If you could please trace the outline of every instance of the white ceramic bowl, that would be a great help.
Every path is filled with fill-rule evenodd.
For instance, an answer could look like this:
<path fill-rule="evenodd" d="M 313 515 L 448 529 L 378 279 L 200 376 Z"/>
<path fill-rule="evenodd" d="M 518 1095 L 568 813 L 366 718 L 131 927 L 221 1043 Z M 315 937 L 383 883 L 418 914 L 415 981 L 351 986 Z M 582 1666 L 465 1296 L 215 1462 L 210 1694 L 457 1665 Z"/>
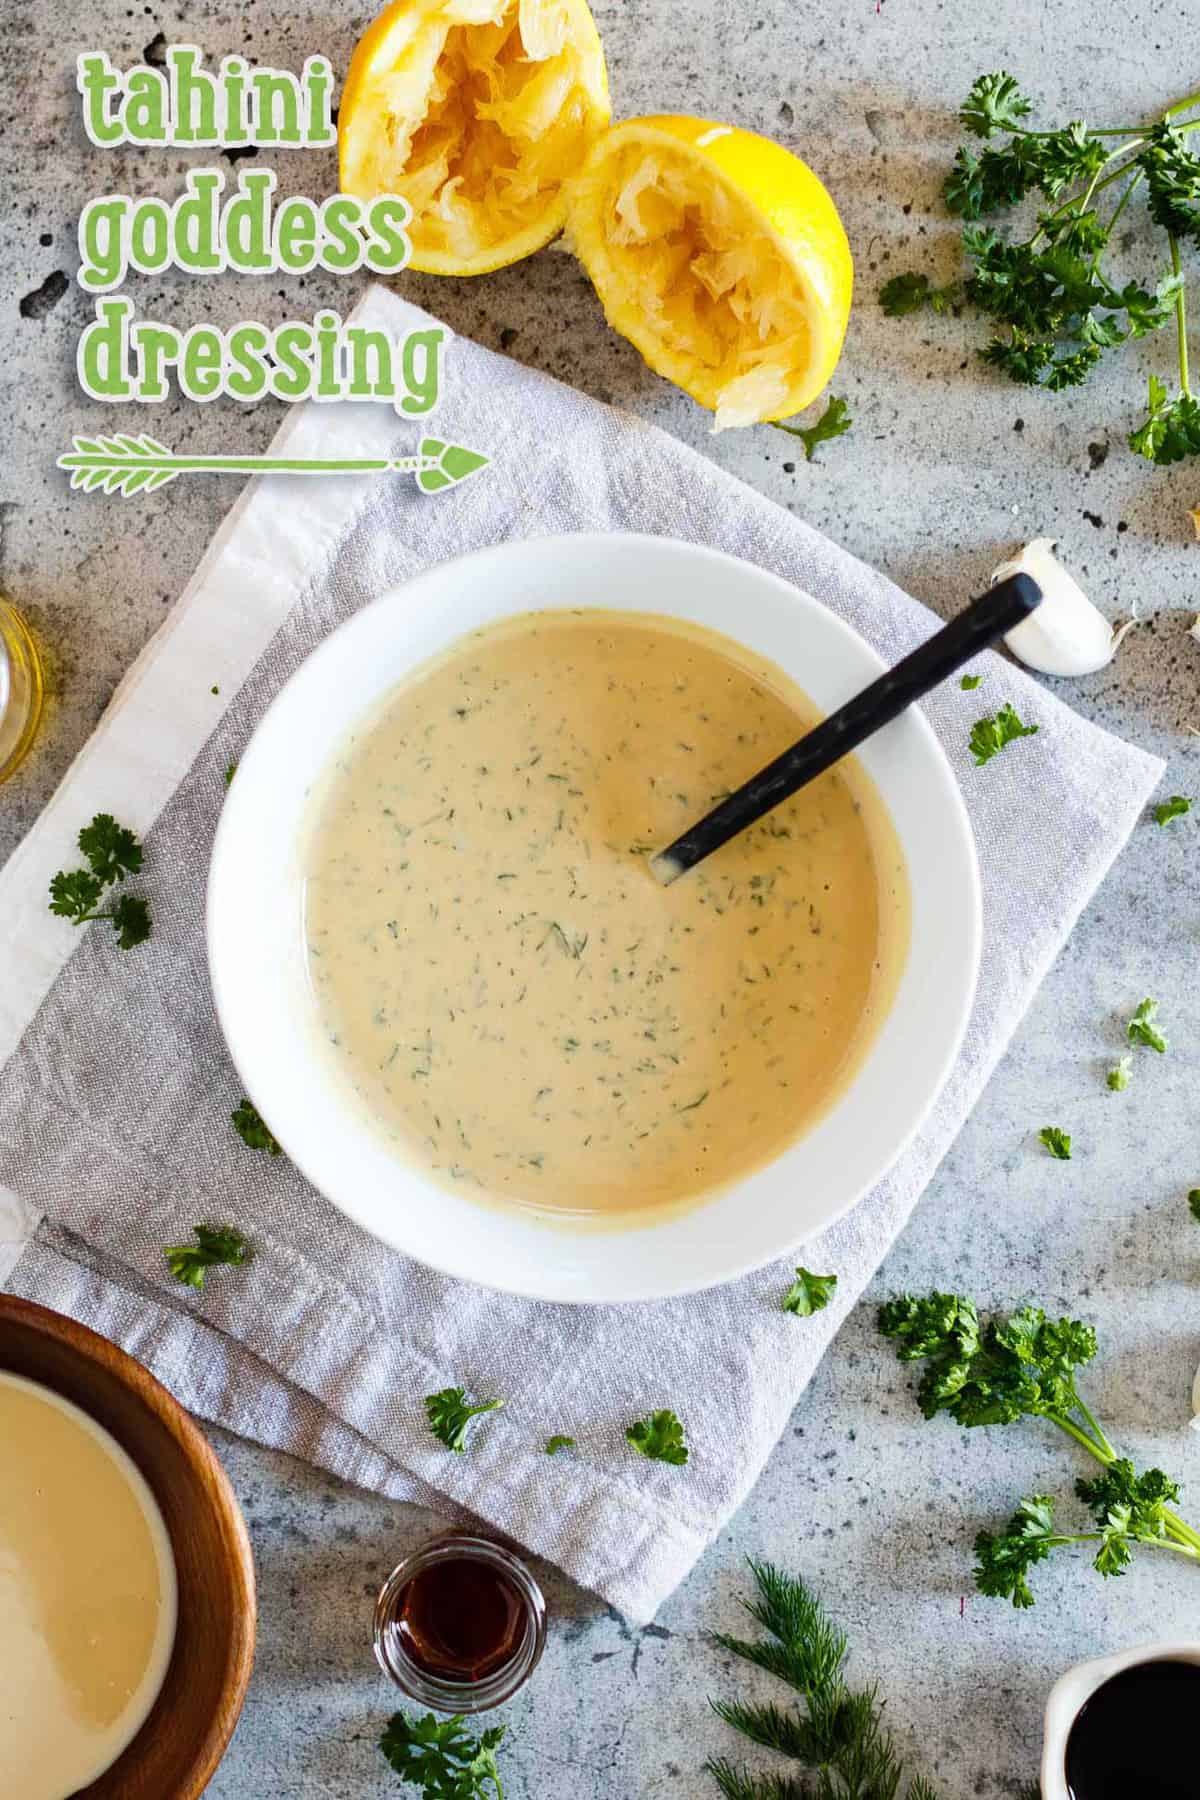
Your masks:
<path fill-rule="evenodd" d="M 929 1112 L 957 1052 L 974 994 L 982 925 L 973 838 L 954 776 L 924 718 L 911 709 L 859 752 L 891 813 L 908 865 L 912 902 L 912 946 L 893 1006 L 852 1085 L 812 1129 L 768 1166 L 681 1215 L 653 1224 L 581 1229 L 463 1198 L 436 1185 L 386 1145 L 330 1071 L 307 978 L 302 930 L 303 874 L 298 853 L 310 790 L 350 726 L 414 668 L 465 633 L 508 615 L 566 605 L 669 614 L 724 632 L 781 667 L 827 712 L 879 674 L 884 664 L 857 634 L 809 596 L 755 566 L 675 540 L 631 535 L 580 535 L 509 543 L 436 566 L 370 605 L 334 632 L 294 674 L 262 719 L 231 783 L 214 846 L 208 893 L 208 942 L 213 991 L 225 1038 L 248 1092 L 293 1161 L 334 1205 L 386 1243 L 450 1275 L 545 1300 L 593 1303 L 652 1299 L 702 1289 L 786 1254 L 840 1217 L 887 1170 Z"/>

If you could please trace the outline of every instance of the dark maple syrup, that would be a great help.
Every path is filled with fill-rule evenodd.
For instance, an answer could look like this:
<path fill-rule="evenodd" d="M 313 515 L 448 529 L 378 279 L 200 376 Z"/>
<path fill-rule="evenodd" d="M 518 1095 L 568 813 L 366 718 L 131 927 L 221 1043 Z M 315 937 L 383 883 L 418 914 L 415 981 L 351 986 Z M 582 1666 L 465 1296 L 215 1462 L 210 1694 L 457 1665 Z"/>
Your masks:
<path fill-rule="evenodd" d="M 393 1682 L 411 1697 L 438 1710 L 461 1713 L 484 1711 L 511 1697 L 531 1675 L 543 1651 L 546 1634 L 546 1603 L 530 1569 L 506 1546 L 468 1532 L 455 1531 L 427 1540 L 393 1570 L 381 1591 L 375 1610 L 374 1643 L 377 1660 Z"/>
<path fill-rule="evenodd" d="M 526 1626 L 526 1606 L 507 1576 L 472 1556 L 440 1561 L 414 1574 L 397 1595 L 396 1621 L 399 1637 L 408 1656 L 427 1673 L 452 1681 L 477 1682 L 503 1668 L 512 1659 L 521 1642 Z"/>
<path fill-rule="evenodd" d="M 1196 1745 L 1196 1722 L 1200 1707 L 1200 1664 L 1158 1659 L 1134 1666 L 1104 1682 L 1081 1708 L 1071 1728 L 1066 1749 L 1066 1776 L 1072 1800 L 1200 1800 L 1200 1758 Z"/>

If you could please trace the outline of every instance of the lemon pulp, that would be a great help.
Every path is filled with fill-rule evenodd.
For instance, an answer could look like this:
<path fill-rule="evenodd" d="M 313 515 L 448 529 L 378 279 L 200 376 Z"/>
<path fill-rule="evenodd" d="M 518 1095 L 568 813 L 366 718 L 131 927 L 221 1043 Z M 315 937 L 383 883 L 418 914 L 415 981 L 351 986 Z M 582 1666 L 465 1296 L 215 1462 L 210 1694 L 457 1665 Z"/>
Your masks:
<path fill-rule="evenodd" d="M 360 196 L 400 192 L 412 206 L 413 268 L 436 273 L 478 274 L 529 254 L 559 232 L 565 219 L 564 180 L 579 167 L 610 113 L 601 45 L 585 0 L 397 0 L 364 36 L 353 57 L 339 116 L 341 187 Z"/>
<path fill-rule="evenodd" d="M 614 327 L 633 342 L 654 368 L 716 413 L 715 430 L 785 416 L 808 405 L 827 383 L 839 354 L 850 303 L 851 275 L 848 245 L 832 202 L 816 176 L 792 153 L 751 133 L 692 119 L 665 117 L 622 124 L 596 144 L 570 195 L 570 233 Z"/>

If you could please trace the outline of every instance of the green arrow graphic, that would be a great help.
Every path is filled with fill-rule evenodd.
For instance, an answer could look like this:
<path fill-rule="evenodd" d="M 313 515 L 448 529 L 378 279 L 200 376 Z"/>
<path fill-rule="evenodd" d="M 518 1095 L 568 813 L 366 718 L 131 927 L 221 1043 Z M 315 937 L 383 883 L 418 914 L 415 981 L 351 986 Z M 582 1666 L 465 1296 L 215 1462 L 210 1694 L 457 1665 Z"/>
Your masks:
<path fill-rule="evenodd" d="M 266 455 L 222 456 L 176 456 L 151 436 L 114 435 L 95 438 L 74 437 L 72 450 L 57 458 L 57 466 L 71 472 L 71 487 L 129 495 L 152 491 L 185 474 L 261 473 L 306 475 L 390 473 L 414 475 L 422 493 L 436 493 L 458 484 L 488 464 L 489 458 L 464 447 L 432 437 L 422 439 L 417 453 L 398 457 L 334 459 L 285 458 Z"/>

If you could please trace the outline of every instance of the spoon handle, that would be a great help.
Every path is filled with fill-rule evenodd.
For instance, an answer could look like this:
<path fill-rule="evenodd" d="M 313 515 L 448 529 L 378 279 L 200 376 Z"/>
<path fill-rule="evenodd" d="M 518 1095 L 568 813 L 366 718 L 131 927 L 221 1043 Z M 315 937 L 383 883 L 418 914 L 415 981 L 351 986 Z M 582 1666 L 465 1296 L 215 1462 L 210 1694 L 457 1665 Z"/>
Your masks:
<path fill-rule="evenodd" d="M 665 886 L 819 775 L 1032 613 L 1042 600 L 1042 589 L 1027 575 L 1018 573 L 997 584 L 972 602 L 938 632 L 842 706 L 748 780 L 650 861 L 652 872 Z"/>

